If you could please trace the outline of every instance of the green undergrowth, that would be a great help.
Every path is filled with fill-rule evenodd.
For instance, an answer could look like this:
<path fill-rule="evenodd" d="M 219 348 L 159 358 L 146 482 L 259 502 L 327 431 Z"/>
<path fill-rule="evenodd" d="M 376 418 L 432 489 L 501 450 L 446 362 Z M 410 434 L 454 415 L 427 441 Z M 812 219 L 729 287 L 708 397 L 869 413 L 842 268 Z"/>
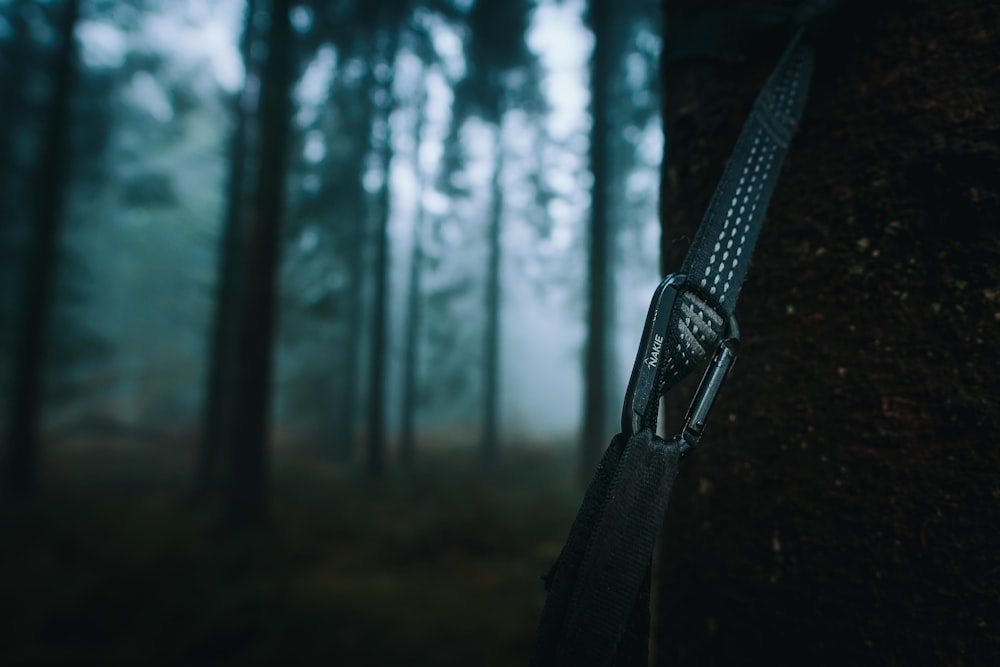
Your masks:
<path fill-rule="evenodd" d="M 205 665 L 525 665 L 544 596 L 540 579 L 557 554 L 581 495 L 572 478 L 572 458 L 566 454 L 526 450 L 506 452 L 505 458 L 487 469 L 469 452 L 436 452 L 406 471 L 394 469 L 375 481 L 354 470 L 314 463 L 277 460 L 271 493 L 273 510 L 269 525 L 260 531 L 233 533 L 220 524 L 210 504 L 190 498 L 190 470 L 140 454 L 84 455 L 50 467 L 43 497 L 30 508 L 4 508 L 0 514 L 0 616 L 4 617 L 0 664 Z"/>

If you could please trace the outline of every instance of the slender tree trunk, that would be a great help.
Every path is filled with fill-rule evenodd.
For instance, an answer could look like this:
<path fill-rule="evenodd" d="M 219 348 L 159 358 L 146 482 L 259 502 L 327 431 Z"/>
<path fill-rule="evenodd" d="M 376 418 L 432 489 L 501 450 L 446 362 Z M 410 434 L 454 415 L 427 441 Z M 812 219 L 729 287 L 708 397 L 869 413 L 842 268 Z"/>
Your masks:
<path fill-rule="evenodd" d="M 206 403 L 200 453 L 197 485 L 199 493 L 210 493 L 218 488 L 221 475 L 222 454 L 230 448 L 226 437 L 232 432 L 233 402 L 235 395 L 235 352 L 238 345 L 239 257 L 243 244 L 243 223 L 245 210 L 246 164 L 248 157 L 248 92 L 245 84 L 242 94 L 234 98 L 232 106 L 235 123 L 230 145 L 229 179 L 225 214 L 220 242 L 218 281 L 208 363 L 209 371 L 205 397 Z M 256 0 L 249 0 L 246 5 L 241 52 L 248 79 L 251 75 L 250 48 Z"/>
<path fill-rule="evenodd" d="M 355 226 L 353 248 L 349 255 L 349 264 L 348 271 L 350 283 L 348 290 L 346 310 L 349 317 L 345 343 L 343 347 L 345 356 L 343 381 L 344 385 L 343 397 L 339 406 L 337 424 L 337 441 L 331 449 L 334 459 L 341 462 L 349 462 L 354 458 L 358 422 L 359 390 L 358 376 L 362 351 L 361 339 L 362 325 L 360 313 L 364 288 L 364 273 L 361 257 L 365 242 L 362 220 L 359 215 L 351 224 Z"/>
<path fill-rule="evenodd" d="M 369 241 L 367 220 L 368 200 L 363 183 L 369 144 L 365 142 L 353 152 L 353 169 L 347 173 L 356 174 L 354 196 L 343 219 L 347 220 L 348 230 L 344 237 L 345 241 L 348 281 L 345 310 L 348 315 L 347 329 L 341 349 L 343 355 L 342 398 L 336 407 L 335 430 L 336 441 L 328 448 L 333 460 L 340 462 L 354 461 L 356 451 L 358 427 L 362 417 L 359 375 L 364 349 L 362 316 L 367 274 L 363 260 Z M 371 92 L 375 84 L 374 69 L 371 65 L 376 58 L 370 56 L 365 76 L 359 87 L 332 98 L 334 103 L 343 106 L 350 105 L 359 112 L 351 121 L 351 130 L 365 132 L 371 137 L 375 108 Z"/>
<path fill-rule="evenodd" d="M 23 18 L 23 2 L 15 2 L 9 12 L 12 35 L 0 54 L 2 58 L 2 84 L 4 92 L 4 103 L 0 105 L 0 241 L 3 241 L 3 231 L 10 226 L 16 206 L 12 194 L 15 190 L 11 180 L 18 174 L 20 165 L 16 163 L 12 145 L 19 118 L 24 112 L 22 87 L 27 73 L 30 44 L 27 27 Z"/>
<path fill-rule="evenodd" d="M 492 201 L 489 234 L 489 255 L 487 263 L 486 290 L 485 298 L 486 320 L 484 343 L 484 416 L 482 442 L 482 449 L 484 460 L 491 463 L 497 457 L 498 443 L 498 421 L 500 386 L 499 367 L 500 347 L 501 267 L 501 231 L 503 208 L 502 182 L 504 155 L 502 126 L 503 112 L 497 115 L 497 125 L 495 141 L 495 166 L 492 178 Z"/>
<path fill-rule="evenodd" d="M 388 231 L 391 189 L 390 180 L 392 152 L 391 117 L 395 105 L 393 89 L 394 77 L 391 73 L 383 84 L 388 101 L 384 110 L 384 133 L 380 150 L 383 179 L 376 206 L 378 221 L 375 240 L 374 286 L 373 307 L 373 347 L 371 357 L 367 465 L 370 475 L 378 476 L 384 473 L 386 453 L 385 432 L 385 384 L 387 369 L 387 354 L 389 345 L 388 322 L 388 310 L 389 246 Z M 397 41 L 394 27 L 390 27 L 384 50 L 384 57 L 391 70 L 396 51 Z"/>
<path fill-rule="evenodd" d="M 426 96 L 422 96 L 415 134 L 416 140 L 415 144 L 417 179 L 417 208 L 413 228 L 413 239 L 411 253 L 407 305 L 406 345 L 405 349 L 402 412 L 402 430 L 400 450 L 401 462 L 405 465 L 411 464 L 414 457 L 415 445 L 415 424 L 418 363 L 421 339 L 420 333 L 422 316 L 422 291 L 421 287 L 423 252 L 423 240 L 425 212 L 422 201 L 425 184 L 424 176 L 420 167 L 419 155 L 424 124 Z"/>
<path fill-rule="evenodd" d="M 290 126 L 292 71 L 291 55 L 292 37 L 289 15 L 292 0 L 273 0 L 268 40 L 269 49 L 261 83 L 260 140 L 260 161 L 253 206 L 249 219 L 244 298 L 236 375 L 237 379 L 226 502 L 229 518 L 235 522 L 258 523 L 266 520 L 268 503 L 268 457 L 276 300 L 276 277 L 279 260 L 280 228 L 284 208 L 287 149 Z"/>
<path fill-rule="evenodd" d="M 24 82 L 29 73 L 27 65 L 31 60 L 31 43 L 22 12 L 23 1 L 13 4 L 8 13 L 11 35 L 0 50 L 0 87 L 4 92 L 4 100 L 0 107 L 0 349 L 8 353 L 16 342 L 13 338 L 18 313 L 19 281 L 26 244 L 26 208 L 18 196 L 28 171 L 14 149 L 14 137 L 22 126 L 20 121 L 28 115 L 23 92 Z M 0 393 L 7 395 L 3 389 L 12 378 L 6 376 L 0 388 Z M 6 422 L 0 419 L 0 428 L 6 428 Z"/>
<path fill-rule="evenodd" d="M 737 308 L 745 345 L 709 419 L 701 445 L 682 462 L 661 537 L 655 665 L 761 664 L 782 665 L 999 665 L 1000 450 L 997 446 L 1000 313 L 1000 93 L 995 4 L 972 0 L 918 0 L 884 3 L 842 1 L 843 21 L 824 25 L 802 124 L 791 143 Z M 665 151 L 661 205 L 665 256 L 697 227 L 753 98 L 784 44 L 773 42 L 768 52 L 745 52 L 745 57 L 679 62 L 664 68 Z M 677 18 L 746 3 L 715 0 L 668 0 L 668 29 Z"/>
<path fill-rule="evenodd" d="M 375 246 L 373 312 L 372 348 L 370 362 L 370 385 L 367 454 L 367 468 L 369 473 L 376 476 L 383 474 L 385 465 L 385 379 L 387 360 L 386 347 L 388 343 L 387 303 L 388 299 L 388 194 L 389 190 L 388 175 L 389 169 L 386 165 L 386 179 L 379 197 L 378 209 L 380 218 L 375 238 Z M 389 150 L 383 150 L 383 159 L 390 160 Z"/>
<path fill-rule="evenodd" d="M 584 423 L 581 441 L 580 478 L 589 480 L 611 433 L 606 419 L 608 400 L 610 343 L 608 333 L 611 326 L 612 313 L 608 307 L 608 291 L 610 280 L 608 204 L 609 176 L 607 172 L 610 133 L 608 88 L 612 72 L 613 53 L 609 44 L 611 16 L 612 12 L 609 0 L 592 0 L 588 14 L 588 21 L 595 39 L 591 62 L 591 105 L 592 125 L 590 139 L 590 168 L 593 175 L 588 266 L 589 281 L 585 379 Z"/>
<path fill-rule="evenodd" d="M 40 451 L 39 439 L 43 365 L 51 310 L 59 234 L 67 190 L 68 138 L 72 92 L 75 76 L 75 29 L 79 14 L 79 0 L 67 0 L 60 31 L 60 43 L 53 80 L 53 93 L 48 108 L 35 192 L 35 225 L 33 243 L 25 277 L 25 289 L 20 306 L 21 312 L 14 365 L 7 439 L 8 452 L 4 473 L 7 490 L 15 498 L 26 498 L 34 495 L 38 488 Z"/>
<path fill-rule="evenodd" d="M 353 210 L 353 218 L 350 222 L 351 230 L 345 237 L 350 248 L 347 254 L 349 284 L 346 298 L 345 311 L 348 315 L 347 329 L 342 347 L 344 370 L 340 381 L 343 387 L 341 399 L 336 407 L 335 434 L 336 441 L 328 448 L 333 461 L 344 463 L 353 461 L 356 454 L 360 399 L 359 375 L 363 350 L 361 313 L 366 282 L 366 274 L 362 260 L 368 240 L 365 232 L 364 205 Z M 363 192 L 360 180 L 364 170 L 364 159 L 358 162 L 359 190 Z"/>

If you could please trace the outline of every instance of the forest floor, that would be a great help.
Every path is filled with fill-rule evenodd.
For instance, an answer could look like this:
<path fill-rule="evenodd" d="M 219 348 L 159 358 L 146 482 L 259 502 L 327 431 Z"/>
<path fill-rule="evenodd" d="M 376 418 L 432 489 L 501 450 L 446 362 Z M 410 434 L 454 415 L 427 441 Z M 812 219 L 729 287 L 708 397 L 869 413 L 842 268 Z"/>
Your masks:
<path fill-rule="evenodd" d="M 167 457 L 123 449 L 113 453 L 82 452 L 50 463 L 43 500 L 28 510 L 0 509 L 0 665 L 100 664 L 105 665 L 519 665 L 527 662 L 544 595 L 541 579 L 558 553 L 582 493 L 573 481 L 573 459 L 569 451 L 512 450 L 487 470 L 471 452 L 430 454 L 410 471 L 393 470 L 381 481 L 330 466 L 278 460 L 273 478 L 271 527 L 261 535 L 236 537 L 220 530 L 212 512 L 185 494 L 190 488 L 191 470 Z"/>

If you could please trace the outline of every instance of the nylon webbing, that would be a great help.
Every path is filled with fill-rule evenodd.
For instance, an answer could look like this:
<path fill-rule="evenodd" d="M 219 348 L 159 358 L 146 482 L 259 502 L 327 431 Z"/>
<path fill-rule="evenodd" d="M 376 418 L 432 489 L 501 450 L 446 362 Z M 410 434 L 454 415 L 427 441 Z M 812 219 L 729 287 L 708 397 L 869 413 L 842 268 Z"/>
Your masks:
<path fill-rule="evenodd" d="M 652 555 L 684 445 L 681 435 L 665 441 L 646 429 L 635 434 L 615 436 L 602 458 L 560 556 L 545 580 L 548 596 L 539 625 L 531 664 L 537 667 L 646 666 L 649 622 L 648 599 Z M 688 276 L 673 304 L 663 357 L 666 369 L 654 396 L 661 395 L 713 352 L 734 309 L 777 177 L 804 106 L 813 64 L 813 48 L 803 40 L 804 23 L 833 8 L 832 0 L 809 0 L 794 11 L 798 28 L 756 99 L 681 269 Z"/>
<path fill-rule="evenodd" d="M 645 664 L 648 629 L 648 604 L 649 572 L 653 551 L 680 459 L 681 447 L 677 440 L 665 441 L 646 430 L 626 440 L 621 434 L 612 440 L 585 495 L 584 501 L 561 554 L 546 581 L 549 597 L 540 622 L 536 647 L 531 664 L 538 667 L 560 665 L 608 665 Z M 628 629 L 629 641 L 619 643 Z M 635 605 L 639 596 L 646 604 Z"/>
<path fill-rule="evenodd" d="M 660 394 L 678 382 L 713 352 L 727 318 L 733 310 L 748 269 L 750 258 L 762 228 L 767 205 L 772 194 L 793 133 L 804 108 L 813 61 L 813 48 L 801 42 L 801 29 L 793 38 L 756 99 L 689 250 L 681 270 L 688 278 L 688 286 L 675 304 L 667 345 L 667 368 Z"/>

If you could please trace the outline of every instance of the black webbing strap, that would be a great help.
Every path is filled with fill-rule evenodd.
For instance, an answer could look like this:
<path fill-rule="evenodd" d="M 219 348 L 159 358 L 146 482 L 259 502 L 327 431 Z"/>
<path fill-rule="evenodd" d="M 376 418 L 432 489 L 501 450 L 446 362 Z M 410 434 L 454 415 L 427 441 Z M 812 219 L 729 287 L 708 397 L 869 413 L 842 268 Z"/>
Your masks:
<path fill-rule="evenodd" d="M 804 107 L 813 61 L 813 47 L 801 41 L 801 29 L 794 36 L 760 92 L 742 129 L 703 219 L 695 235 L 681 270 L 687 277 L 686 288 L 678 300 L 666 344 L 668 367 L 659 390 L 661 394 L 677 383 L 712 353 L 728 319 L 732 314 L 764 221 L 766 206 L 772 194 L 793 133 Z"/>
<path fill-rule="evenodd" d="M 674 440 L 666 441 L 645 430 L 628 438 L 618 435 L 612 440 L 585 495 L 582 505 L 558 560 L 546 579 L 549 597 L 540 622 L 532 666 L 568 665 L 646 665 L 649 624 L 648 607 L 649 573 L 653 551 L 681 455 L 681 445 Z M 635 604 L 640 597 L 644 604 Z"/>
<path fill-rule="evenodd" d="M 538 629 L 531 665 L 578 667 L 646 665 L 648 649 L 650 572 L 652 555 L 682 453 L 691 445 L 680 435 L 664 441 L 645 426 L 635 433 L 619 434 L 611 442 L 586 493 L 563 550 L 545 580 L 548 596 Z M 813 48 L 803 39 L 808 23 L 837 4 L 830 0 L 809 0 L 792 13 L 796 32 L 756 99 L 684 263 L 682 287 L 673 300 L 662 353 L 644 362 L 642 347 L 636 362 L 656 369 L 657 380 L 651 403 L 713 353 L 723 335 L 735 336 L 733 312 L 789 142 L 803 110 L 813 63 Z M 646 327 L 655 319 L 656 297 Z"/>

